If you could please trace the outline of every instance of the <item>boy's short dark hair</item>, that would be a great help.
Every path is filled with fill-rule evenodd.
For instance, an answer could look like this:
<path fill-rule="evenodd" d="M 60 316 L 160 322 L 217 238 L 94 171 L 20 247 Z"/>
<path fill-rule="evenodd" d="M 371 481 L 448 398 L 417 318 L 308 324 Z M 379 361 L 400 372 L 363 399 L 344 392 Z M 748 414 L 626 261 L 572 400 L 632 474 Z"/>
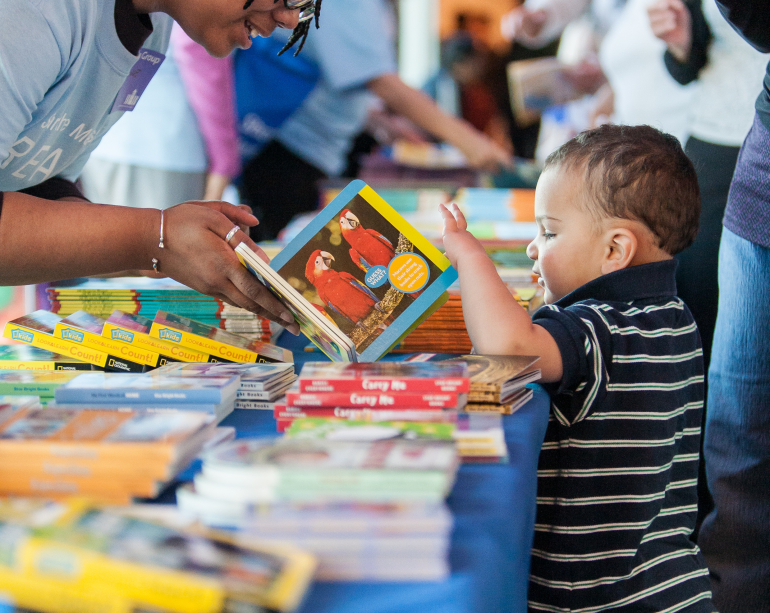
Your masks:
<path fill-rule="evenodd" d="M 676 138 L 646 125 L 636 126 L 604 125 L 579 134 L 548 156 L 543 169 L 556 166 L 585 171 L 586 190 L 590 198 L 600 207 L 602 216 L 640 221 L 646 225 L 658 239 L 658 246 L 672 256 L 691 245 L 698 232 L 700 209 L 700 194 L 695 169 Z"/>

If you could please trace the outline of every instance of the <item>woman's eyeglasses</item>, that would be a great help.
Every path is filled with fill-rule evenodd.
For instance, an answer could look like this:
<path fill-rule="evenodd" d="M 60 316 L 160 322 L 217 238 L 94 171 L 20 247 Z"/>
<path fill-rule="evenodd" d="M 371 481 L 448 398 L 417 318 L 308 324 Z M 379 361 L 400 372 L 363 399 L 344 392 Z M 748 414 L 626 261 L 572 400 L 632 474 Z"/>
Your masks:
<path fill-rule="evenodd" d="M 301 23 L 312 19 L 316 12 L 315 0 L 284 0 L 285 7 L 292 10 L 299 10 L 299 22 Z"/>

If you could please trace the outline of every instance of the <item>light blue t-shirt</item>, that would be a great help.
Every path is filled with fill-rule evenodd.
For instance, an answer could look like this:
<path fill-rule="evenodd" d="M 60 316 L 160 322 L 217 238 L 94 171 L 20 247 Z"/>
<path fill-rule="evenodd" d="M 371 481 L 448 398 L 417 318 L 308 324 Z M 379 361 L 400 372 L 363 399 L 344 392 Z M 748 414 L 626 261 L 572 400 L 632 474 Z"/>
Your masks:
<path fill-rule="evenodd" d="M 0 161 L 0 191 L 16 191 L 36 185 L 54 176 L 76 180 L 90 153 L 106 131 L 120 118 L 122 112 L 110 113 L 115 97 L 138 59 L 119 42 L 114 20 L 114 0 L 0 0 Z M 166 14 L 156 13 L 151 16 L 154 31 L 142 47 L 165 54 L 173 21 Z"/>
<path fill-rule="evenodd" d="M 275 138 L 297 155 L 331 176 L 339 175 L 346 167 L 346 157 L 355 136 L 364 126 L 372 96 L 365 86 L 367 82 L 377 77 L 397 71 L 391 14 L 384 0 L 331 0 L 323 4 L 319 29 L 312 28 L 301 54 L 305 59 L 317 63 L 320 69 L 320 78 L 316 86 L 299 107 L 280 127 Z M 272 36 L 286 40 L 288 33 L 284 31 L 277 31 Z"/>
<path fill-rule="evenodd" d="M 204 142 L 197 123 L 197 119 L 188 101 L 178 66 L 173 60 L 173 43 L 169 48 L 166 57 L 136 105 L 135 110 L 125 114 L 102 139 L 100 144 L 92 153 L 91 158 L 116 163 L 177 172 L 198 173 L 205 172 L 208 164 Z"/>

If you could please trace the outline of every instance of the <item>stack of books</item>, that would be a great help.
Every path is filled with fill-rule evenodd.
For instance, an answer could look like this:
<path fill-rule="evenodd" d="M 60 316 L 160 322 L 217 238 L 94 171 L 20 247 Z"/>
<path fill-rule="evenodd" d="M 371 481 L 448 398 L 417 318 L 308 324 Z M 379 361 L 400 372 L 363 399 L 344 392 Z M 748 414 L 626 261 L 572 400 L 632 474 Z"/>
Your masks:
<path fill-rule="evenodd" d="M 145 374 L 136 375 L 117 373 L 88 373 L 78 375 L 55 391 L 56 406 L 98 407 L 115 410 L 124 408 L 175 411 L 193 411 L 212 415 L 218 423 L 233 410 L 240 381 L 237 375 L 198 377 Z"/>
<path fill-rule="evenodd" d="M 0 565 L 0 583 L 3 587 L 3 595 L 15 609 L 49 612 L 78 611 L 162 611 L 172 613 L 290 612 L 298 607 L 311 582 L 316 563 L 311 555 L 290 546 L 237 544 L 225 535 L 190 529 L 177 529 L 86 504 L 74 503 L 65 504 L 23 500 L 0 501 L 0 531 L 6 536 L 3 552 L 13 563 Z"/>
<path fill-rule="evenodd" d="M 361 442 L 297 439 L 235 441 L 204 453 L 202 472 L 196 475 L 194 482 L 177 490 L 177 502 L 181 511 L 211 525 L 240 528 L 235 537 L 248 543 L 250 539 L 287 540 L 306 548 L 319 557 L 319 577 L 331 580 L 439 580 L 448 575 L 447 559 L 451 522 L 443 502 L 454 481 L 458 460 L 454 442 L 441 440 L 409 440 L 401 439 Z"/>
<path fill-rule="evenodd" d="M 246 336 L 253 340 L 269 342 L 282 330 L 276 325 L 272 326 L 268 320 L 243 309 L 225 304 L 220 300 L 197 292 L 171 279 L 130 278 L 91 279 L 74 286 L 48 288 L 47 293 L 51 306 L 50 311 L 65 317 L 81 309 L 103 318 L 108 318 L 113 311 L 119 310 L 153 320 L 158 311 L 172 311 L 182 316 L 189 317 L 210 325 Z"/>
<path fill-rule="evenodd" d="M 12 370 L 0 370 L 0 395 L 7 396 L 22 396 L 31 397 L 42 404 L 45 405 L 54 400 L 55 391 L 60 387 L 79 375 L 84 373 L 77 371 L 54 371 L 22 370 L 10 369 Z"/>
<path fill-rule="evenodd" d="M 249 409 L 274 410 L 274 402 L 283 396 L 297 378 L 293 363 L 230 364 L 224 363 L 215 364 L 169 364 L 152 372 L 154 376 L 191 376 L 196 377 L 237 375 L 240 379 L 240 385 L 236 394 L 235 409 Z"/>
<path fill-rule="evenodd" d="M 413 421 L 438 422 L 455 421 L 457 411 L 464 407 L 470 384 L 465 363 L 450 364 L 439 362 L 411 363 L 399 362 L 347 363 L 308 362 L 303 367 L 296 384 L 286 392 L 285 403 L 277 403 L 274 414 L 280 431 L 285 430 L 294 419 L 306 417 L 364 419 L 375 421 Z"/>
<path fill-rule="evenodd" d="M 92 365 L 77 359 L 27 345 L 0 345 L 0 370 L 31 370 L 58 371 L 91 370 Z"/>
<path fill-rule="evenodd" d="M 42 408 L 30 402 L 0 405 L 0 491 L 0 495 L 58 497 L 80 495 L 115 504 L 126 504 L 136 497 L 153 497 L 200 453 L 206 444 L 220 442 L 235 435 L 231 428 L 215 429 L 212 416 L 196 411 L 155 412 L 144 410 L 122 410 L 57 407 Z"/>
<path fill-rule="evenodd" d="M 470 387 L 465 408 L 467 412 L 490 412 L 502 414 L 510 414 L 525 404 L 533 396 L 533 391 L 524 385 L 540 380 L 541 372 L 536 366 L 539 356 L 502 356 L 480 355 L 465 355 L 448 361 L 467 364 L 470 377 Z"/>

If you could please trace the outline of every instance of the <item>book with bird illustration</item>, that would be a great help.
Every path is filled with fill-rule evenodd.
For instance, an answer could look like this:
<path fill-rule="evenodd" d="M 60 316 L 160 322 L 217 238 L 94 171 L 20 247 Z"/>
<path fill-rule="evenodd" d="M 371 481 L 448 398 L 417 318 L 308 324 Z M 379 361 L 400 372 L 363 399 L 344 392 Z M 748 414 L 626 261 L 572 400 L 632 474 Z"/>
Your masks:
<path fill-rule="evenodd" d="M 372 362 L 378 359 L 447 300 L 447 289 L 458 277 L 447 258 L 365 183 L 358 180 L 352 182 L 303 229 L 268 265 L 243 242 L 235 250 L 243 264 L 275 293 L 293 313 L 304 334 L 334 361 Z"/>

